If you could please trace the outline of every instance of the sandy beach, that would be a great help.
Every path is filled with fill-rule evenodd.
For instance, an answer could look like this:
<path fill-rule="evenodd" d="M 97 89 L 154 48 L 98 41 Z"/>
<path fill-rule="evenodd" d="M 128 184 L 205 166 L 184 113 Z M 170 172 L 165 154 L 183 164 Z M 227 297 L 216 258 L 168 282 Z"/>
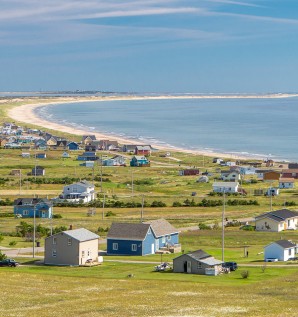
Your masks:
<path fill-rule="evenodd" d="M 16 121 L 32 124 L 45 128 L 76 135 L 86 135 L 91 134 L 91 132 L 80 129 L 51 122 L 37 116 L 35 110 L 38 108 L 46 105 L 74 103 L 79 102 L 105 101 L 114 100 L 123 100 L 160 99 L 195 99 L 236 98 L 283 98 L 292 97 L 298 95 L 276 94 L 271 95 L 216 95 L 199 95 L 165 96 L 130 96 L 120 97 L 116 96 L 102 97 L 59 97 L 43 102 L 30 103 L 30 99 L 27 98 L 29 103 L 14 107 L 8 110 L 8 116 Z M 174 151 L 207 156 L 215 156 L 234 159 L 256 159 L 256 157 L 234 155 L 232 154 L 209 152 L 205 151 L 189 150 L 178 148 L 168 148 L 163 146 L 153 145 L 158 149 L 166 151 Z M 97 132 L 92 132 L 96 137 L 99 140 L 103 139 L 116 140 L 121 144 L 135 144 L 136 141 Z M 2 104 L 7 103 L 12 101 L 12 99 L 2 99 Z M 23 100 L 18 98 L 18 101 Z"/>

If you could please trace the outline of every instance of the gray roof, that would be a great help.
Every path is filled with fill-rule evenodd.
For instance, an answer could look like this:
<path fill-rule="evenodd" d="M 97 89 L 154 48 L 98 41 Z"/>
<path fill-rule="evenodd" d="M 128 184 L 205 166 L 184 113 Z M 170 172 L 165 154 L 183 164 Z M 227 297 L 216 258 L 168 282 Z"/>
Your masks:
<path fill-rule="evenodd" d="M 140 223 L 112 223 L 112 224 L 107 235 L 107 238 L 114 239 L 118 239 L 137 240 L 144 240 L 146 236 L 150 226 L 150 224 Z"/>
<path fill-rule="evenodd" d="M 84 228 L 80 228 L 80 229 L 69 230 L 67 231 L 63 231 L 63 233 L 74 239 L 79 241 L 82 242 L 97 239 L 100 237 L 98 235 Z"/>
<path fill-rule="evenodd" d="M 278 222 L 283 221 L 289 218 L 298 217 L 298 212 L 286 209 L 282 209 L 280 210 L 273 211 L 266 213 L 265 213 L 259 216 L 255 217 L 256 220 L 266 217 L 267 217 Z"/>
<path fill-rule="evenodd" d="M 144 222 L 146 224 L 150 224 L 153 231 L 156 237 L 159 237 L 176 233 L 180 232 L 167 221 L 168 220 L 162 219 L 157 219 L 159 220 L 155 220 Z"/>
<path fill-rule="evenodd" d="M 41 203 L 47 204 L 48 206 L 52 206 L 52 202 L 50 200 L 42 198 L 19 198 L 14 201 L 14 205 L 16 206 L 16 205 L 20 206 L 25 205 L 35 205 Z"/>
<path fill-rule="evenodd" d="M 210 256 L 210 257 L 203 259 L 198 260 L 200 261 L 200 262 L 211 266 L 220 264 L 224 263 L 222 261 L 218 260 L 213 257 Z"/>
<path fill-rule="evenodd" d="M 187 255 L 191 257 L 196 260 L 199 260 L 204 259 L 212 256 L 210 255 L 204 251 L 200 249 L 198 250 L 197 250 L 193 252 L 188 253 Z"/>
<path fill-rule="evenodd" d="M 273 242 L 275 243 L 286 249 L 291 248 L 296 246 L 297 245 L 288 240 L 281 240 Z"/>

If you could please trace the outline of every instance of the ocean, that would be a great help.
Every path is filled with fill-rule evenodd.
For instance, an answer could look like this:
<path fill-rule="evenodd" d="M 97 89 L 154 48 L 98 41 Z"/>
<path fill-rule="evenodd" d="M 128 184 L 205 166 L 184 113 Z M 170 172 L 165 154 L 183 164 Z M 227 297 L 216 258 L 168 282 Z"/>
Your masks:
<path fill-rule="evenodd" d="M 200 99 L 174 99 L 103 101 L 48 105 L 37 110 L 37 115 L 48 120 L 94 132 L 100 132 L 114 136 L 118 136 L 134 140 L 140 144 L 162 145 L 171 148 L 181 148 L 189 150 L 200 150 L 212 153 L 225 153 L 237 156 L 247 156 L 262 159 L 270 158 L 289 161 L 298 161 L 298 149 L 295 145 L 298 134 L 298 97 L 272 99 L 274 98 Z"/>

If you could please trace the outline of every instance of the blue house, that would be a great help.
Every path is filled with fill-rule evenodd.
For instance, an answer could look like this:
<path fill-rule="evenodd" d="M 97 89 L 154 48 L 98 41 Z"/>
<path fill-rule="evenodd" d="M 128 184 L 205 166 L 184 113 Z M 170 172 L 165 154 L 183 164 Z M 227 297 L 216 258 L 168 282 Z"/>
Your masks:
<path fill-rule="evenodd" d="M 71 150 L 79 150 L 79 144 L 75 142 L 71 142 L 67 144 L 68 149 Z"/>
<path fill-rule="evenodd" d="M 140 255 L 140 256 L 157 253 L 161 250 L 176 250 L 180 247 L 179 242 L 179 231 L 164 219 L 160 219 L 144 223 L 113 223 L 107 235 L 107 255 Z"/>
<path fill-rule="evenodd" d="M 38 153 L 34 156 L 38 159 L 45 159 L 46 157 L 46 153 Z"/>
<path fill-rule="evenodd" d="M 96 152 L 85 152 L 81 155 L 78 155 L 77 160 L 82 161 L 95 161 L 99 159 L 99 158 L 96 154 Z"/>
<path fill-rule="evenodd" d="M 135 167 L 141 167 L 150 166 L 150 163 L 148 159 L 144 156 L 140 156 L 134 155 L 136 156 L 133 156 L 130 162 L 130 166 Z"/>
<path fill-rule="evenodd" d="M 53 207 L 52 202 L 47 199 L 35 198 L 19 198 L 14 201 L 14 214 L 16 217 L 29 218 L 33 218 L 35 212 L 35 217 L 38 218 L 52 218 Z"/>

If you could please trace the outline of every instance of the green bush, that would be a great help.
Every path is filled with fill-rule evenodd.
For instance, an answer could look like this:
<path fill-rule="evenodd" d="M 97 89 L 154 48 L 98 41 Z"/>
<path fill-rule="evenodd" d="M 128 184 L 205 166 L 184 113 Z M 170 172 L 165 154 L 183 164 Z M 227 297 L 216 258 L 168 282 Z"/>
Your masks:
<path fill-rule="evenodd" d="M 203 223 L 199 223 L 199 225 L 198 226 L 200 230 L 211 230 L 212 229 L 211 226 L 207 225 Z"/>
<path fill-rule="evenodd" d="M 241 275 L 243 279 L 247 279 L 249 276 L 249 271 L 247 270 L 243 270 L 245 271 L 241 271 Z"/>

